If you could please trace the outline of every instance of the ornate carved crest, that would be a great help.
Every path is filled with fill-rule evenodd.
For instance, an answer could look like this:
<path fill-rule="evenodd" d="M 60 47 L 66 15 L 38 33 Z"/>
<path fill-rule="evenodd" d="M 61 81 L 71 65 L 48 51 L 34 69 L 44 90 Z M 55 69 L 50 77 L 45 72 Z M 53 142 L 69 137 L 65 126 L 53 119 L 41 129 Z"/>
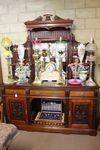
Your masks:
<path fill-rule="evenodd" d="M 40 16 L 34 20 L 25 22 L 24 24 L 26 25 L 27 29 L 31 29 L 29 30 L 36 28 L 40 28 L 38 27 L 42 28 L 46 28 L 49 29 L 53 27 L 51 26 L 56 27 L 60 27 L 71 28 L 73 23 L 73 20 L 69 19 L 63 19 L 58 16 L 54 15 L 56 16 L 54 16 L 50 14 L 46 14 L 42 16 Z"/>

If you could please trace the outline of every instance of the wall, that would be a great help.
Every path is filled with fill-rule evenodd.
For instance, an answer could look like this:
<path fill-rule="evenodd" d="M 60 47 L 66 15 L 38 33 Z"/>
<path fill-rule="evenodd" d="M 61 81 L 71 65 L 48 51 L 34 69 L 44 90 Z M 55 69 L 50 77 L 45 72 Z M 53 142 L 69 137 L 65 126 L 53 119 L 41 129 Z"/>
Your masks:
<path fill-rule="evenodd" d="M 64 18 L 67 18 L 74 19 L 73 33 L 75 34 L 77 40 L 81 42 L 85 42 L 89 41 L 91 36 L 94 36 L 96 44 L 97 44 L 97 50 L 96 54 L 98 62 L 100 58 L 100 0 L 52 0 L 2 0 L 4 1 L 0 1 L 0 42 L 3 36 L 8 36 L 12 39 L 13 43 L 19 44 L 25 42 L 27 35 L 26 29 L 24 25 L 24 22 L 28 20 L 33 20 L 40 15 L 47 13 L 55 14 Z M 98 82 L 100 84 L 100 80 L 99 76 L 100 72 L 100 67 L 99 69 L 97 65 L 96 70 L 96 78 Z"/>

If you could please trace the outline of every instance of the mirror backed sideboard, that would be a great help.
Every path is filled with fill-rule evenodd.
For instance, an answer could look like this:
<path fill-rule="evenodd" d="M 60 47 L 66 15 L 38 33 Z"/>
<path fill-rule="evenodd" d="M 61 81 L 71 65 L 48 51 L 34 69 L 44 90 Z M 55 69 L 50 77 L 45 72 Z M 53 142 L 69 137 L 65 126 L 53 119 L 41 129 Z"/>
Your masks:
<path fill-rule="evenodd" d="M 72 34 L 73 20 L 69 19 L 63 19 L 57 16 L 54 16 L 50 14 L 45 14 L 47 15 L 40 16 L 34 20 L 25 22 L 26 27 L 28 36 L 26 42 L 20 45 L 16 45 L 12 44 L 7 50 L 10 50 L 11 57 L 7 57 L 8 63 L 8 81 L 0 85 L 2 93 L 2 97 L 4 106 L 4 113 L 7 123 L 13 123 L 20 129 L 31 131 L 37 131 L 58 132 L 68 134 L 73 133 L 80 134 L 84 134 L 97 135 L 97 130 L 98 122 L 96 118 L 97 110 L 99 87 L 95 80 L 94 71 L 95 73 L 95 43 L 92 37 L 90 43 L 81 43 L 76 41 L 73 32 Z"/>

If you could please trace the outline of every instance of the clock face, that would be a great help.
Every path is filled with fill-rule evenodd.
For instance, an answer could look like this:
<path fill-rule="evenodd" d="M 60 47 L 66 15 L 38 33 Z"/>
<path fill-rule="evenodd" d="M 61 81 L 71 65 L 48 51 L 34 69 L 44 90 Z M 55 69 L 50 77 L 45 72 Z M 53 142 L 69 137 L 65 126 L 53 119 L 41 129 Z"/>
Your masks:
<path fill-rule="evenodd" d="M 52 72 L 56 70 L 56 66 L 55 63 L 51 62 L 47 64 L 46 67 L 46 71 L 48 72 Z"/>

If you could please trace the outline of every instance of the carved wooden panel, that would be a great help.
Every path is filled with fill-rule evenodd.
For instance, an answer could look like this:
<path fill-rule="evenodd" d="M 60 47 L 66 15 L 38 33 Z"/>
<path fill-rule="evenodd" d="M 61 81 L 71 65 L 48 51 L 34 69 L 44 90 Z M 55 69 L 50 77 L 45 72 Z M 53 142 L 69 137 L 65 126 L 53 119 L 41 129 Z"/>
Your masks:
<path fill-rule="evenodd" d="M 11 105 L 12 114 L 11 114 L 13 119 L 24 120 L 25 115 L 25 111 L 23 107 L 22 102 L 21 102 L 13 101 L 15 102 L 11 102 L 10 106 Z"/>
<path fill-rule="evenodd" d="M 28 121 L 27 106 L 26 100 L 23 98 L 14 98 L 13 96 L 10 96 L 6 97 L 7 112 L 9 114 L 9 118 L 8 118 L 10 122 L 15 123 L 15 124 L 19 122 L 20 123 L 24 123 Z"/>
<path fill-rule="evenodd" d="M 89 128 L 91 125 L 92 115 L 93 113 L 91 108 L 92 104 L 92 101 L 91 100 L 79 99 L 77 100 L 73 99 L 72 101 L 71 99 L 70 106 L 70 111 L 69 111 L 70 113 L 69 118 L 70 116 L 69 121 L 70 119 L 70 125 L 72 126 L 77 125 L 77 126 L 81 125 L 85 126 L 83 125 L 87 125 Z"/>
<path fill-rule="evenodd" d="M 80 106 L 80 104 L 76 104 L 74 107 L 73 114 L 74 112 L 73 116 L 74 114 L 73 122 L 77 124 L 88 124 L 88 121 L 89 117 L 88 119 L 89 111 L 88 113 L 89 109 L 89 105 L 85 104 L 81 104 Z"/>
<path fill-rule="evenodd" d="M 70 30 L 66 29 L 61 28 L 63 29 L 62 30 L 58 28 L 57 30 L 56 28 L 54 32 L 54 29 L 52 30 L 47 31 L 45 28 L 45 30 L 41 29 L 41 31 L 31 31 L 31 39 L 34 40 L 36 38 L 38 38 L 40 42 L 44 41 L 42 42 L 47 41 L 55 41 L 60 39 L 58 38 L 62 37 L 62 39 L 64 39 L 68 41 L 72 39 L 73 37 L 72 33 L 68 31 Z"/>

